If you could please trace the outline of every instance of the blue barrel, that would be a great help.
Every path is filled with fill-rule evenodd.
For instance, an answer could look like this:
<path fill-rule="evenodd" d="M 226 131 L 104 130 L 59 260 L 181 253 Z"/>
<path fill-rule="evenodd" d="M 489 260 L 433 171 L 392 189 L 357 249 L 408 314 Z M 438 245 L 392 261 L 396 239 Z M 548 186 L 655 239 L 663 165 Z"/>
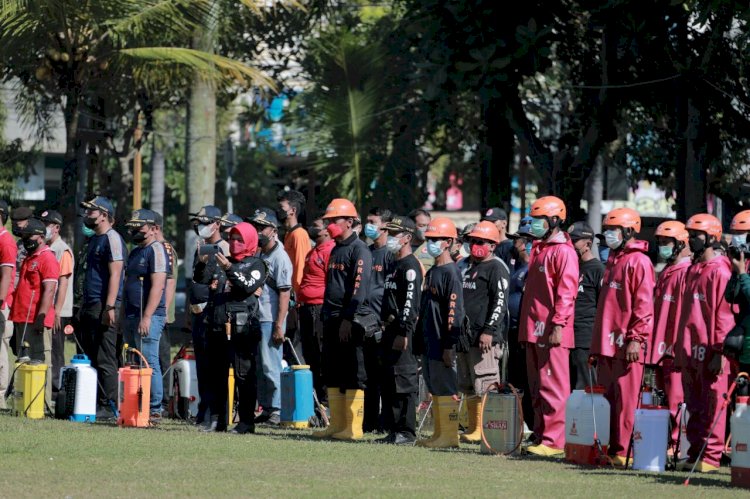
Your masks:
<path fill-rule="evenodd" d="M 305 428 L 309 427 L 309 420 L 314 414 L 313 383 L 313 377 L 309 365 L 296 365 L 289 368 L 285 368 L 281 375 L 281 425 L 286 427 L 301 428 Z"/>

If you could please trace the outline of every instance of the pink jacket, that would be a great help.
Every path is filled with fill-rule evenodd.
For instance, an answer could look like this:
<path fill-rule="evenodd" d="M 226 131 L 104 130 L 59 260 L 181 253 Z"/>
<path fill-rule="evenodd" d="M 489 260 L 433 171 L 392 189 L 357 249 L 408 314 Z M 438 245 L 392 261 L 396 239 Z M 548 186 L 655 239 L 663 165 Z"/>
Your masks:
<path fill-rule="evenodd" d="M 554 324 L 563 327 L 561 347 L 574 348 L 574 333 L 573 329 L 574 309 L 578 288 L 579 270 L 578 257 L 567 232 L 560 232 L 548 240 L 535 242 L 532 248 L 519 322 L 519 341 L 546 345 Z"/>
<path fill-rule="evenodd" d="M 674 358 L 674 343 L 676 339 L 677 326 L 680 319 L 687 272 L 691 265 L 690 257 L 686 257 L 664 268 L 657 281 L 654 293 L 654 324 L 652 336 L 646 356 L 646 363 L 655 365 L 665 356 Z"/>
<path fill-rule="evenodd" d="M 686 278 L 686 286 L 677 342 L 679 347 L 676 357 L 676 366 L 700 369 L 702 364 L 710 361 L 713 352 L 721 352 L 726 335 L 734 327 L 735 323 L 730 304 L 726 301 L 724 295 L 727 284 L 731 276 L 731 264 L 725 256 L 718 256 L 707 262 L 698 262 L 691 267 Z"/>
<path fill-rule="evenodd" d="M 653 317 L 654 269 L 646 253 L 648 249 L 648 242 L 639 240 L 630 240 L 622 249 L 611 253 L 605 269 L 601 291 L 599 297 L 590 354 L 624 359 L 627 346 L 630 341 L 638 341 L 642 344 L 648 344 L 652 329 Z M 644 362 L 644 355 L 640 356 L 640 362 Z"/>

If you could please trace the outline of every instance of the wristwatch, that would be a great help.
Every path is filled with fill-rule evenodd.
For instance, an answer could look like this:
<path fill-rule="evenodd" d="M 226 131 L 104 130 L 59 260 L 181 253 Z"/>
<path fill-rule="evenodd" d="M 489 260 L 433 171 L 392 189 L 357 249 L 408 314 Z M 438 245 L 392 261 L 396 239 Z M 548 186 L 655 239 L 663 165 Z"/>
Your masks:
<path fill-rule="evenodd" d="M 113 305 L 106 305 L 105 307 L 105 311 L 107 312 L 111 310 L 115 310 L 117 308 Z"/>

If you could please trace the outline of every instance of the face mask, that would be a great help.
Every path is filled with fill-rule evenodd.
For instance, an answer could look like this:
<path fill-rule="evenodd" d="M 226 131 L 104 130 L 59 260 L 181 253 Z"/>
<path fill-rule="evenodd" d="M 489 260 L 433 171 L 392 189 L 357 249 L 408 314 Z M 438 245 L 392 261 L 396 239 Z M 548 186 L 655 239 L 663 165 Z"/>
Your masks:
<path fill-rule="evenodd" d="M 666 260 L 670 260 L 672 258 L 674 250 L 673 247 L 669 246 L 659 246 L 659 255 L 662 259 Z"/>
<path fill-rule="evenodd" d="M 266 235 L 262 234 L 258 234 L 258 244 L 259 248 L 265 248 L 266 246 L 270 242 L 270 238 Z"/>
<path fill-rule="evenodd" d="M 386 243 L 386 246 L 389 251 L 394 254 L 399 252 L 403 245 L 400 243 L 400 239 L 398 237 L 388 236 Z"/>
<path fill-rule="evenodd" d="M 531 254 L 532 248 L 533 243 L 530 241 L 525 244 L 525 252 L 529 255 Z"/>
<path fill-rule="evenodd" d="M 530 225 L 530 229 L 531 235 L 537 238 L 544 238 L 547 234 L 549 230 L 546 224 L 546 220 L 541 218 L 533 218 Z"/>
<path fill-rule="evenodd" d="M 16 224 L 12 224 L 12 229 L 11 231 L 13 235 L 20 238 L 22 236 L 20 232 L 20 228 Z"/>
<path fill-rule="evenodd" d="M 86 217 L 83 222 L 85 226 L 89 228 L 94 229 L 96 228 L 98 224 L 97 223 L 98 217 Z"/>
<path fill-rule="evenodd" d="M 327 226 L 327 230 L 331 236 L 334 239 L 342 235 L 343 231 L 337 224 L 333 223 L 332 223 Z"/>
<path fill-rule="evenodd" d="M 704 240 L 698 237 L 689 237 L 689 245 L 692 252 L 698 254 L 702 253 L 704 251 L 706 244 Z"/>
<path fill-rule="evenodd" d="M 307 230 L 309 236 L 314 242 L 320 236 L 321 230 L 320 228 L 314 227 L 309 227 Z"/>
<path fill-rule="evenodd" d="M 45 232 L 45 239 L 46 241 L 50 241 L 52 238 L 54 234 L 52 229 L 48 227 Z"/>
<path fill-rule="evenodd" d="M 222 231 L 221 236 L 223 240 L 228 242 L 230 240 L 230 236 L 229 232 L 223 232 Z"/>
<path fill-rule="evenodd" d="M 376 225 L 367 223 L 364 228 L 364 233 L 366 237 L 372 240 L 373 240 L 377 239 L 380 235 L 380 230 Z"/>
<path fill-rule="evenodd" d="M 746 244 L 747 238 L 747 234 L 745 233 L 743 234 L 738 234 L 732 235 L 731 241 L 731 245 L 734 246 L 741 246 Z"/>
<path fill-rule="evenodd" d="M 608 247 L 600 245 L 598 246 L 598 250 L 600 261 L 605 262 L 607 261 L 609 254 L 610 250 Z"/>
<path fill-rule="evenodd" d="M 288 218 L 288 214 L 285 210 L 281 209 L 277 209 L 279 210 L 276 210 L 276 216 L 278 220 L 283 222 L 285 220 Z"/>
<path fill-rule="evenodd" d="M 82 228 L 82 232 L 84 236 L 84 237 L 88 238 L 93 237 L 96 233 L 94 230 L 86 226 L 83 226 Z"/>
<path fill-rule="evenodd" d="M 608 230 L 604 232 L 605 242 L 608 248 L 613 249 L 617 249 L 622 245 L 622 241 L 619 237 L 618 230 Z"/>
<path fill-rule="evenodd" d="M 229 240 L 229 248 L 231 256 L 234 257 L 239 254 L 245 251 L 246 247 L 245 243 L 243 241 L 235 240 Z"/>
<path fill-rule="evenodd" d="M 214 228 L 210 225 L 199 224 L 197 228 L 197 232 L 199 236 L 203 239 L 207 239 L 211 237 L 212 236 L 214 232 Z"/>
<path fill-rule="evenodd" d="M 30 254 L 32 253 L 39 247 L 40 243 L 38 240 L 29 238 L 24 238 L 26 239 L 22 239 L 22 244 L 26 251 Z"/>
<path fill-rule="evenodd" d="M 131 239 L 134 243 L 139 244 L 146 240 L 147 237 L 146 233 L 142 232 L 139 230 L 133 230 L 135 231 L 131 231 Z"/>
<path fill-rule="evenodd" d="M 471 255 L 471 248 L 469 243 L 463 243 L 460 248 L 459 251 L 460 255 L 464 258 L 466 258 Z"/>
<path fill-rule="evenodd" d="M 489 253 L 489 248 L 487 245 L 471 244 L 470 249 L 472 257 L 481 260 L 487 257 Z"/>
<path fill-rule="evenodd" d="M 426 247 L 429 255 L 436 258 L 441 255 L 443 251 L 442 242 L 440 241 L 428 241 Z"/>

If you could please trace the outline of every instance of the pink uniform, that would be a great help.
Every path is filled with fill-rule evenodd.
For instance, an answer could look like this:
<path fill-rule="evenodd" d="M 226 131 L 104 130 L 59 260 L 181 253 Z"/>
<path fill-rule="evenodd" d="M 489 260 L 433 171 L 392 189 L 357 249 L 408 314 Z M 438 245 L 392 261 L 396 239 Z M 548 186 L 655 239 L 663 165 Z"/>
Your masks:
<path fill-rule="evenodd" d="M 578 257 L 567 233 L 560 232 L 548 240 L 534 243 L 531 253 L 524 297 L 520 316 L 519 341 L 526 342 L 527 367 L 529 384 L 534 411 L 534 434 L 539 443 L 557 449 L 564 449 L 565 406 L 570 390 L 569 367 L 569 349 L 574 347 L 574 336 L 573 325 L 575 300 L 577 295 L 579 274 Z M 563 326 L 561 346 L 550 347 L 548 343 L 550 333 L 555 325 Z"/>
<path fill-rule="evenodd" d="M 680 403 L 684 401 L 681 371 L 674 366 L 674 344 L 676 340 L 677 326 L 680 319 L 687 272 L 691 264 L 690 257 L 686 257 L 664 268 L 657 281 L 654 296 L 654 324 L 652 337 L 646 357 L 646 364 L 657 365 L 656 371 L 658 384 L 664 387 L 667 398 L 669 408 L 673 418 L 672 440 L 676 441 L 678 436 L 677 415 Z"/>
<path fill-rule="evenodd" d="M 590 354 L 598 356 L 598 381 L 607 388 L 605 395 L 611 406 L 610 453 L 622 456 L 626 454 L 633 426 L 642 380 L 645 353 L 653 327 L 653 315 L 654 269 L 647 255 L 648 245 L 647 241 L 629 240 L 621 250 L 611 252 L 606 266 L 598 304 Z M 627 346 L 632 341 L 641 342 L 641 354 L 638 362 L 628 363 L 625 358 Z"/>
<path fill-rule="evenodd" d="M 696 460 L 706 438 L 709 442 L 702 460 L 714 466 L 719 466 L 723 447 L 726 427 L 726 417 L 720 417 L 713 432 L 709 432 L 723 402 L 723 396 L 728 388 L 729 366 L 726 362 L 721 373 L 715 375 L 708 371 L 709 362 L 717 355 L 721 355 L 724 339 L 735 323 L 730 304 L 725 300 L 724 293 L 731 274 L 731 264 L 725 256 L 718 256 L 707 262 L 698 262 L 691 267 L 686 278 L 686 288 L 678 335 L 687 336 L 677 340 L 688 346 L 676 361 L 682 366 L 684 391 L 687 399 L 687 406 L 690 416 L 687 427 L 687 437 L 690 443 L 688 454 L 691 461 Z"/>

